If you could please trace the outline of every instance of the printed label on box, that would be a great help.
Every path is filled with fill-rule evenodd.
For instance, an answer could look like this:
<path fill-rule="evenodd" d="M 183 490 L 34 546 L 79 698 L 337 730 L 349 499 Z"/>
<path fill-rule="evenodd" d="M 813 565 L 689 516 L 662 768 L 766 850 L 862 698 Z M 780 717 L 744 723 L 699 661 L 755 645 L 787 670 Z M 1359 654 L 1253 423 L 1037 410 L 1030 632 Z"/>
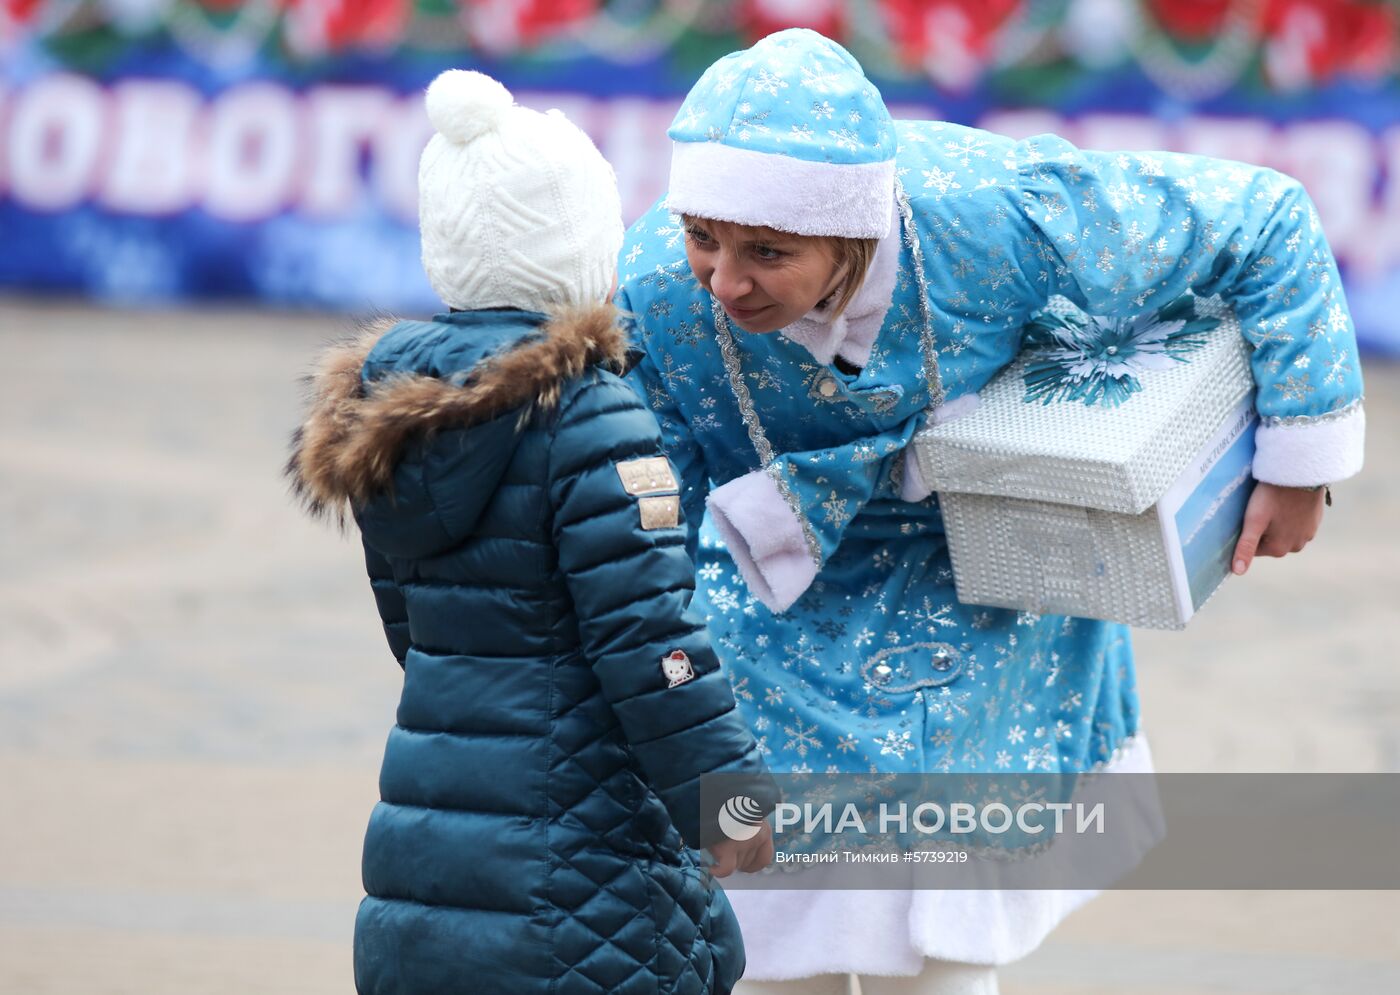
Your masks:
<path fill-rule="evenodd" d="M 1252 462 L 1255 450 L 1254 437 L 1258 422 L 1251 394 L 1236 408 L 1161 499 L 1158 509 L 1181 622 L 1185 622 L 1202 607 L 1230 572 L 1234 549 L 1241 533 L 1245 508 L 1253 489 Z"/>

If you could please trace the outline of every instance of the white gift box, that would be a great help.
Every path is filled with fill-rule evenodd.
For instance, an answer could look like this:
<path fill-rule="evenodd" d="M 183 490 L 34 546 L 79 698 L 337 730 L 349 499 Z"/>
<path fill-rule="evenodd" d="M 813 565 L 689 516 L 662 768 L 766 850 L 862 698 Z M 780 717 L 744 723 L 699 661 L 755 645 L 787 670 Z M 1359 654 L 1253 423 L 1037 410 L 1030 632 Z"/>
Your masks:
<path fill-rule="evenodd" d="M 1024 353 L 980 392 L 981 403 L 973 414 L 917 433 L 915 443 L 920 471 L 939 496 L 961 602 L 1110 620 L 1149 628 L 1181 629 L 1228 575 L 1252 481 L 1254 418 L 1250 348 L 1233 315 L 1218 299 L 1186 299 L 1136 319 L 1090 319 L 1063 298 L 1055 298 Z"/>

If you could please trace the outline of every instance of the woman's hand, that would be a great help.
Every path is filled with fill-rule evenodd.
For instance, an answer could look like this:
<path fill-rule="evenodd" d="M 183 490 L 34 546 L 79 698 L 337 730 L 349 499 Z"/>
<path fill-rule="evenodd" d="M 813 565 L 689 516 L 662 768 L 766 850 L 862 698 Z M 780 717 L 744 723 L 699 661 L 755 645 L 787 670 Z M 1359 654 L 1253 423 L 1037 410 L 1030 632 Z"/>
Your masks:
<path fill-rule="evenodd" d="M 1325 489 L 1286 487 L 1261 482 L 1256 485 L 1246 508 L 1242 533 L 1234 553 L 1233 572 L 1240 576 L 1246 572 L 1256 555 L 1279 557 L 1298 552 L 1315 536 L 1323 515 Z"/>

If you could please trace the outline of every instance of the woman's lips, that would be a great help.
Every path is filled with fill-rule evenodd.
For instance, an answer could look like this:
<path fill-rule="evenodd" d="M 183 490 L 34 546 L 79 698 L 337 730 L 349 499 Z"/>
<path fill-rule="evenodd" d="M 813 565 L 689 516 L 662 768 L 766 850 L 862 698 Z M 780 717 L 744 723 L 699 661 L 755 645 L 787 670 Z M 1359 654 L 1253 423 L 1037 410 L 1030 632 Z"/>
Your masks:
<path fill-rule="evenodd" d="M 767 309 L 767 305 L 755 308 L 743 308 L 725 303 L 722 305 L 727 314 L 731 317 L 737 320 L 748 320 Z"/>

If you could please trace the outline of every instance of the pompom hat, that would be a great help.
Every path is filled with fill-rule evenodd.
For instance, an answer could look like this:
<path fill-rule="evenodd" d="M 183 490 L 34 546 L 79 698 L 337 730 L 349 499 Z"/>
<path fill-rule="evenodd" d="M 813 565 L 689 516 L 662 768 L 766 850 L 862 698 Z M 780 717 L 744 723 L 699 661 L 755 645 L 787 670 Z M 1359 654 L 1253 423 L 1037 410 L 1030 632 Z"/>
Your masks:
<path fill-rule="evenodd" d="M 542 113 L 516 105 L 509 91 L 495 79 L 474 71 L 450 70 L 438 76 L 426 90 L 425 109 L 436 132 L 421 155 L 419 171 L 419 209 L 423 267 L 435 291 L 448 306 L 464 310 L 507 307 L 536 311 L 604 302 L 610 295 L 623 236 L 620 202 L 613 170 L 586 135 L 557 110 Z"/>
<path fill-rule="evenodd" d="M 702 75 L 685 99 L 668 133 L 673 142 L 670 184 L 666 205 L 672 212 L 808 235 L 881 238 L 888 233 L 893 215 L 896 138 L 892 120 L 880 94 L 845 48 L 809 29 L 789 29 L 768 36 L 750 48 L 721 58 Z"/>

